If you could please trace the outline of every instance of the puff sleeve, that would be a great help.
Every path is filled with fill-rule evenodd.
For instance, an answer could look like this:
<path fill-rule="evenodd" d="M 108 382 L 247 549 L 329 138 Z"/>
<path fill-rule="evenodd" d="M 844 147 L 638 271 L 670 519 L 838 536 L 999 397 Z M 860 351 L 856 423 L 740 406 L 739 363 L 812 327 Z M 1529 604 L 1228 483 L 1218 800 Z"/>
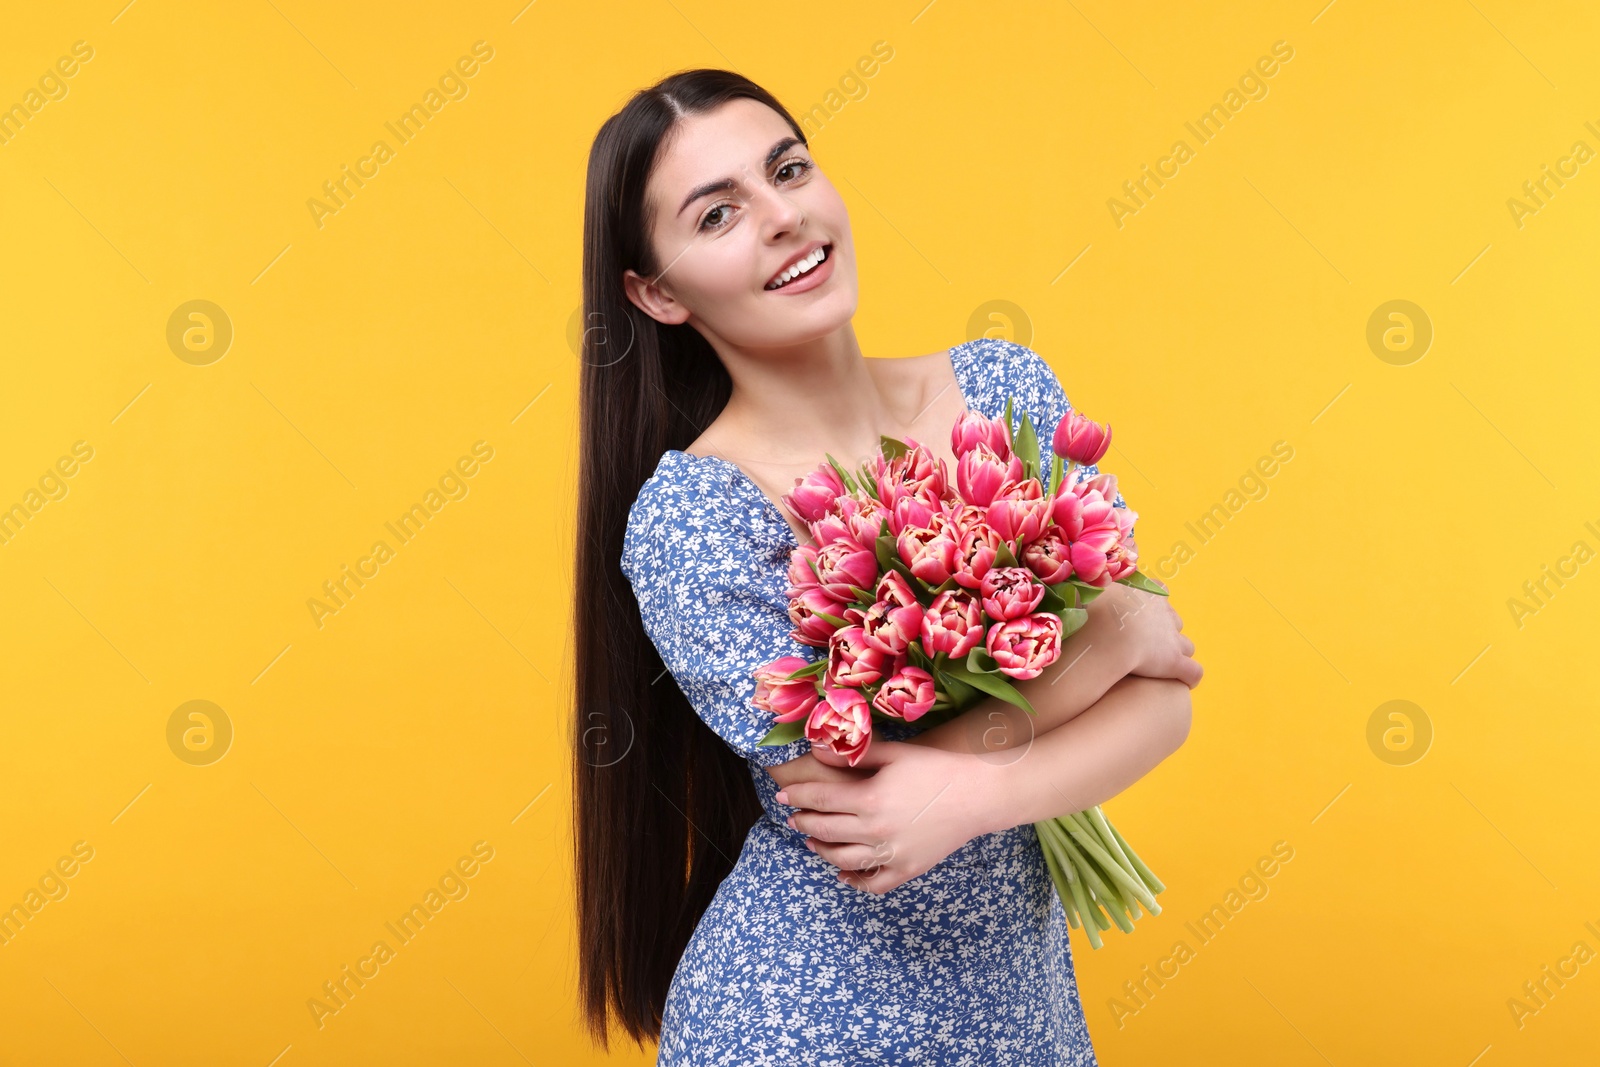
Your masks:
<path fill-rule="evenodd" d="M 630 511 L 621 565 L 635 593 L 643 625 L 670 674 L 703 721 L 737 753 L 763 768 L 802 756 L 811 746 L 803 739 L 779 746 L 759 747 L 758 742 L 774 725 L 771 714 L 754 706 L 755 669 L 783 656 L 796 655 L 813 662 L 821 651 L 793 640 L 784 589 L 787 581 L 784 567 L 758 567 L 737 515 L 692 484 L 662 479 L 659 471 L 644 486 Z"/>

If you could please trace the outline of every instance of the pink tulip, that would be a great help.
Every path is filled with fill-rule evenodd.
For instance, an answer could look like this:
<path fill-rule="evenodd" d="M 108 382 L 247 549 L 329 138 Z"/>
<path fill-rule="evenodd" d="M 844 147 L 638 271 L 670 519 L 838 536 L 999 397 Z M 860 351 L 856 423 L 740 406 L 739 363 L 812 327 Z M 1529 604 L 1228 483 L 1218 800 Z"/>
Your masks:
<path fill-rule="evenodd" d="M 799 656 L 785 656 L 758 669 L 755 673 L 756 687 L 752 702 L 758 708 L 773 713 L 777 722 L 790 722 L 806 718 L 819 699 L 815 678 L 811 675 L 791 680 L 788 675 L 809 665 L 808 661 Z"/>
<path fill-rule="evenodd" d="M 886 512 L 876 501 L 847 498 L 841 501 L 838 513 L 823 517 L 810 526 L 818 550 L 832 543 L 842 541 L 857 549 L 875 552 L 875 543 Z"/>
<path fill-rule="evenodd" d="M 1131 574 L 1137 569 L 1136 555 L 1120 542 L 1103 551 L 1095 549 L 1086 542 L 1078 542 L 1068 546 L 1076 576 L 1082 581 L 1103 588 Z"/>
<path fill-rule="evenodd" d="M 819 745 L 845 757 L 850 766 L 854 766 L 867 751 L 872 737 L 870 706 L 859 691 L 851 688 L 827 688 L 823 698 L 812 709 L 806 721 L 805 737 L 814 746 Z"/>
<path fill-rule="evenodd" d="M 840 513 L 845 519 L 854 539 L 864 547 L 872 548 L 889 513 L 884 504 L 871 498 L 858 499 L 846 498 L 840 502 Z"/>
<path fill-rule="evenodd" d="M 985 645 L 995 661 L 999 672 L 1017 680 L 1028 680 L 1036 677 L 1059 657 L 1062 637 L 1062 624 L 1060 618 L 1052 613 L 1043 612 L 996 623 L 990 627 Z"/>
<path fill-rule="evenodd" d="M 837 629 L 831 638 L 828 651 L 827 684 L 859 688 L 877 684 L 893 670 L 895 655 L 876 647 L 867 640 L 864 628 L 858 624 Z"/>
<path fill-rule="evenodd" d="M 1082 484 L 1099 492 L 1106 500 L 1114 502 L 1117 496 L 1117 475 L 1105 472 L 1099 472 L 1091 476 L 1081 478 Z M 1082 476 L 1085 472 L 1081 468 L 1075 472 L 1075 477 Z"/>
<path fill-rule="evenodd" d="M 848 536 L 821 545 L 816 556 L 818 584 L 828 595 L 841 602 L 849 603 L 857 599 L 853 588 L 870 589 L 878 578 L 879 570 L 875 551 L 859 545 Z"/>
<path fill-rule="evenodd" d="M 1051 527 L 1039 539 L 1025 546 L 1022 552 L 1021 561 L 1039 580 L 1047 585 L 1053 585 L 1071 578 L 1073 573 L 1068 544 L 1060 535 L 1058 528 Z"/>
<path fill-rule="evenodd" d="M 1103 588 L 1136 570 L 1136 552 L 1131 546 L 1123 544 L 1124 531 L 1131 532 L 1133 516 L 1119 514 L 1127 509 L 1115 508 L 1116 483 L 1114 475 L 1102 474 L 1080 482 L 1062 485 L 1053 507 L 1053 515 L 1061 535 L 1069 542 L 1067 554 L 1075 574 L 1081 581 Z"/>
<path fill-rule="evenodd" d="M 931 587 L 937 587 L 949 579 L 959 564 L 959 549 L 955 540 L 939 532 L 937 528 L 907 527 L 897 537 L 897 554 L 914 576 Z"/>
<path fill-rule="evenodd" d="M 951 575 L 958 584 L 970 590 L 978 590 L 984 577 L 992 566 L 1004 541 L 998 533 L 984 521 L 969 526 L 958 543 L 958 565 Z"/>
<path fill-rule="evenodd" d="M 923 616 L 921 634 L 923 651 L 931 658 L 941 651 L 953 659 L 963 658 L 983 641 L 984 634 L 981 605 L 976 597 L 962 589 L 946 590 L 936 596 Z"/>
<path fill-rule="evenodd" d="M 889 716 L 907 721 L 914 721 L 931 710 L 937 698 L 936 688 L 932 675 L 924 669 L 914 666 L 905 666 L 881 686 L 871 705 Z"/>
<path fill-rule="evenodd" d="M 1118 521 L 1121 535 L 1120 544 L 1131 554 L 1136 558 L 1138 551 L 1134 536 L 1134 529 L 1138 514 L 1125 506 L 1115 508 L 1114 513 Z"/>
<path fill-rule="evenodd" d="M 1070 411 L 1057 425 L 1053 438 L 1052 447 L 1055 454 L 1080 465 L 1094 464 L 1103 457 L 1111 441 L 1111 425 L 1097 423 L 1078 412 Z"/>
<path fill-rule="evenodd" d="M 942 463 L 930 451 L 913 440 L 907 439 L 908 451 L 886 463 L 877 478 L 878 496 L 884 507 L 892 509 L 899 500 L 910 497 L 932 506 L 940 500 L 945 492 L 946 474 Z"/>
<path fill-rule="evenodd" d="M 875 599 L 897 607 L 905 607 L 918 605 L 917 596 L 910 583 L 898 570 L 890 569 L 884 573 L 874 591 Z"/>
<path fill-rule="evenodd" d="M 1073 543 L 1088 541 L 1099 551 L 1108 551 L 1120 538 L 1120 527 L 1114 512 L 1113 498 L 1105 496 L 1095 484 L 1100 479 L 1091 479 L 1087 481 L 1061 485 L 1052 507 L 1052 515 L 1064 538 Z"/>
<path fill-rule="evenodd" d="M 985 515 L 985 522 L 996 531 L 1003 540 L 1015 546 L 1025 544 L 1038 538 L 1048 524 L 1053 502 L 1044 498 L 1043 487 L 1037 478 L 1028 478 L 1019 482 L 1007 483 L 990 504 Z"/>
<path fill-rule="evenodd" d="M 953 454 L 959 459 L 979 444 L 987 445 L 996 455 L 1009 459 L 1011 446 L 1009 434 L 1002 420 L 991 419 L 979 412 L 968 410 L 960 415 L 953 427 L 951 441 Z"/>
<path fill-rule="evenodd" d="M 903 606 L 880 600 L 865 610 L 851 608 L 849 616 L 850 620 L 859 623 L 869 645 L 888 655 L 897 656 L 904 654 L 911 641 L 916 640 L 920 634 L 923 609 L 919 603 Z"/>
<path fill-rule="evenodd" d="M 936 521 L 929 523 L 933 528 L 949 530 L 953 539 L 957 539 L 967 529 L 986 520 L 987 508 L 965 503 L 958 499 L 953 502 L 947 503 L 942 514 L 936 517 Z"/>
<path fill-rule="evenodd" d="M 979 443 L 962 456 L 957 466 L 957 487 L 962 499 L 969 504 L 986 508 L 1008 481 L 1020 481 L 1024 474 L 1024 464 L 1020 457 L 1013 455 L 1002 457 L 986 445 Z"/>
<path fill-rule="evenodd" d="M 1022 617 L 1034 612 L 1045 595 L 1046 589 L 1025 566 L 989 569 L 980 587 L 982 608 L 991 618 L 998 621 L 1005 621 Z"/>
<path fill-rule="evenodd" d="M 813 568 L 816 558 L 816 548 L 810 545 L 802 545 L 791 552 L 787 573 L 789 586 L 785 596 L 792 598 L 818 586 L 817 576 Z"/>
<path fill-rule="evenodd" d="M 845 487 L 837 471 L 826 461 L 803 479 L 796 480 L 794 489 L 780 498 L 790 511 L 804 522 L 811 523 L 836 512 L 838 499 L 846 493 Z"/>
<path fill-rule="evenodd" d="M 927 503 L 923 498 L 913 495 L 905 495 L 896 500 L 888 515 L 889 531 L 897 537 L 907 527 L 927 527 L 940 505 Z"/>
<path fill-rule="evenodd" d="M 790 598 L 788 610 L 790 620 L 796 625 L 790 636 L 796 641 L 813 647 L 828 648 L 833 633 L 842 623 L 830 621 L 825 615 L 843 621 L 848 605 L 833 598 L 819 586 L 805 591 L 801 596 Z"/>

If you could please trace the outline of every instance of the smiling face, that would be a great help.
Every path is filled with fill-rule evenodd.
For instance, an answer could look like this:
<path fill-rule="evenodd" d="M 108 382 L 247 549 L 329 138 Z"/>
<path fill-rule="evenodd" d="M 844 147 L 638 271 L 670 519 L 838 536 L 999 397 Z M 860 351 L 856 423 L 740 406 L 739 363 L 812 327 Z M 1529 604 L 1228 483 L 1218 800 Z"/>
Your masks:
<path fill-rule="evenodd" d="M 705 113 L 685 116 L 664 145 L 647 186 L 652 244 L 661 273 L 653 280 L 625 271 L 625 286 L 631 300 L 658 321 L 671 324 L 689 322 L 710 340 L 749 350 L 787 347 L 828 335 L 850 322 L 857 304 L 857 278 L 848 216 L 843 200 L 780 114 L 758 101 L 739 97 Z M 768 288 L 795 261 L 812 267 L 776 288 Z"/>

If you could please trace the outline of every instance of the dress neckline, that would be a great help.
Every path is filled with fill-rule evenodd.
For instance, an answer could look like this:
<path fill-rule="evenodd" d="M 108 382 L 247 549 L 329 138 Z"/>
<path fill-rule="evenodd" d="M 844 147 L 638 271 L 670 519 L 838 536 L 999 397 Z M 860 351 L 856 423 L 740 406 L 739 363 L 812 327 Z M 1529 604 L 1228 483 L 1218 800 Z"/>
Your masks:
<path fill-rule="evenodd" d="M 760 503 L 763 517 L 780 532 L 785 544 L 791 549 L 798 547 L 798 542 L 790 525 L 777 506 L 743 469 L 733 462 L 716 455 L 699 456 L 677 449 L 668 449 L 662 456 L 663 461 L 670 457 L 675 461 L 706 469 L 706 464 L 714 464 L 728 471 L 731 483 L 740 485 Z M 946 354 L 966 405 L 970 408 L 974 394 L 973 384 L 968 377 L 971 365 L 968 358 L 982 339 L 960 343 L 948 349 Z"/>

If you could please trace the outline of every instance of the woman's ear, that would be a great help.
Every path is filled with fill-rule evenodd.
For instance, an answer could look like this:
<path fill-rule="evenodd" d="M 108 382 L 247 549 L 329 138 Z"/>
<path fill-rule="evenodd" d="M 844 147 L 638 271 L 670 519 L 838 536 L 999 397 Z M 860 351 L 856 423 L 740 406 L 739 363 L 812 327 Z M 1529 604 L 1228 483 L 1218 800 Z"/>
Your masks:
<path fill-rule="evenodd" d="M 667 325 L 677 325 L 686 321 L 690 314 L 689 309 L 683 305 L 658 281 L 649 281 L 630 268 L 624 271 L 624 288 L 629 300 L 655 320 Z"/>

